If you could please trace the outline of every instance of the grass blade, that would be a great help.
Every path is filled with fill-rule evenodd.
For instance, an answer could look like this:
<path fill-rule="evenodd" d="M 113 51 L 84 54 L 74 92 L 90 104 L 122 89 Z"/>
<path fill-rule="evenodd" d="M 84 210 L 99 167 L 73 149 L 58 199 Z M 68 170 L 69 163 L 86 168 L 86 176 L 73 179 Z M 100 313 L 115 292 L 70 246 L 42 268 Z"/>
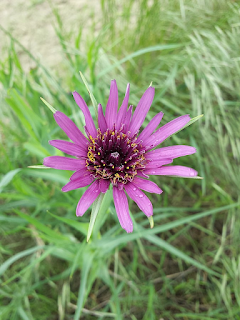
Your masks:
<path fill-rule="evenodd" d="M 86 290 L 87 280 L 91 265 L 92 264 L 93 256 L 93 255 L 88 254 L 90 255 L 85 255 L 84 260 L 85 261 L 84 266 L 82 270 L 81 278 L 79 286 L 79 290 L 77 303 L 77 307 L 73 320 L 79 320 L 81 315 L 82 309 L 84 305 L 85 294 Z"/>

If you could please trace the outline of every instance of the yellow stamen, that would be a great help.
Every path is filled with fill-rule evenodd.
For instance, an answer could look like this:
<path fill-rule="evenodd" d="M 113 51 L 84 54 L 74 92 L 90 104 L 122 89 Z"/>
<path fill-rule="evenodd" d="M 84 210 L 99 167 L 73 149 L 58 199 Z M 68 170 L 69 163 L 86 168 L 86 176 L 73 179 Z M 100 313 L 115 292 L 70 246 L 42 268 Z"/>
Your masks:
<path fill-rule="evenodd" d="M 90 140 L 93 142 L 91 143 L 95 143 L 95 139 L 90 135 Z"/>

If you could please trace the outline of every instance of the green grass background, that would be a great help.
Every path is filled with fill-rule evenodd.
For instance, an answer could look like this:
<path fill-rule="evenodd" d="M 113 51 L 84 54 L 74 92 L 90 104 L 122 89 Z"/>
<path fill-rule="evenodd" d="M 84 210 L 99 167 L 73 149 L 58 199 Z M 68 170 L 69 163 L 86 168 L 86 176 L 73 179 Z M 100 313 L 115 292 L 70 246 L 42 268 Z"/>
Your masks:
<path fill-rule="evenodd" d="M 64 25 L 56 7 L 52 4 L 52 13 L 56 34 L 62 49 L 62 61 L 58 68 L 48 68 L 2 26 L 0 33 L 9 39 L 0 63 L 1 100 L 0 117 L 0 312 L 0 320 L 130 319 L 159 320 L 191 319 L 208 320 L 240 320 L 240 221 L 239 217 L 240 165 L 240 1 L 214 0 L 149 0 L 129 1 L 101 0 L 101 13 L 92 15 L 87 30 L 84 24 L 74 28 Z M 83 129 L 83 118 L 70 93 L 76 90 L 84 97 L 93 115 L 93 106 L 78 71 L 83 72 L 98 103 L 106 104 L 111 79 L 117 79 L 121 101 L 127 82 L 131 83 L 130 103 L 135 106 L 142 94 L 152 81 L 156 89 L 155 99 L 144 125 L 159 111 L 164 111 L 163 123 L 183 114 L 189 114 L 192 118 L 203 113 L 205 117 L 166 141 L 163 145 L 180 144 L 192 145 L 198 149 L 196 155 L 176 159 L 173 163 L 196 168 L 203 180 L 163 177 L 152 178 L 165 192 L 159 196 L 151 196 L 154 208 L 155 227 L 150 229 L 148 220 L 130 200 L 130 204 L 134 225 L 134 233 L 126 234 L 119 225 L 109 191 L 102 204 L 91 241 L 87 245 L 86 237 L 90 214 L 90 210 L 81 218 L 75 217 L 75 207 L 85 189 L 62 193 L 61 188 L 68 180 L 70 173 L 57 170 L 29 169 L 30 165 L 41 164 L 44 156 L 63 155 L 48 144 L 49 139 L 66 138 L 54 121 L 52 114 L 39 98 L 43 97 L 57 109 L 67 114 Z M 22 65 L 19 49 L 27 55 L 34 67 L 26 72 Z M 83 32 L 87 35 L 83 41 Z"/>

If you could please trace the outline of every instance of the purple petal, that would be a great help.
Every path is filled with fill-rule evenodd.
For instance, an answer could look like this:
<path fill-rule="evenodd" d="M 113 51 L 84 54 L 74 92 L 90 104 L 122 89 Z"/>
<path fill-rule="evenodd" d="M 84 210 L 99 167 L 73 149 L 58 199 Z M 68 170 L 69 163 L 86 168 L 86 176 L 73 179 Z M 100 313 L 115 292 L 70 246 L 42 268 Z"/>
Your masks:
<path fill-rule="evenodd" d="M 146 173 L 142 171 L 138 171 L 137 175 L 138 177 L 147 178 L 148 180 L 149 176 L 145 174 Z"/>
<path fill-rule="evenodd" d="M 183 115 L 169 122 L 160 128 L 154 133 L 145 141 L 144 140 L 144 145 L 149 149 L 151 149 L 155 147 L 161 143 L 170 136 L 185 126 L 190 120 L 190 116 L 188 115 Z"/>
<path fill-rule="evenodd" d="M 161 159 L 157 160 L 153 160 L 149 162 L 146 166 L 146 169 L 153 168 L 157 168 L 162 166 L 168 164 L 172 163 L 174 161 L 171 159 Z"/>
<path fill-rule="evenodd" d="M 76 144 L 67 141 L 61 140 L 50 140 L 49 143 L 51 145 L 65 153 L 67 153 L 67 154 L 79 157 L 87 157 L 87 147 L 85 150 L 80 146 Z"/>
<path fill-rule="evenodd" d="M 105 117 L 103 113 L 102 105 L 100 103 L 98 106 L 98 124 L 101 131 L 103 134 L 107 129 L 107 125 Z"/>
<path fill-rule="evenodd" d="M 154 117 L 144 129 L 138 137 L 137 141 L 143 140 L 143 141 L 149 138 L 150 136 L 154 131 L 160 123 L 164 114 L 161 112 L 154 116 Z"/>
<path fill-rule="evenodd" d="M 179 145 L 175 145 L 177 146 L 173 146 L 165 147 L 147 152 L 145 155 L 146 158 L 149 159 L 155 160 L 161 158 L 172 158 L 172 159 L 188 155 L 193 154 L 196 152 L 196 148 L 195 148 L 191 146 Z"/>
<path fill-rule="evenodd" d="M 132 112 L 133 106 L 131 105 L 128 110 L 125 117 L 124 122 L 123 120 L 124 126 L 124 132 L 127 132 L 129 127 L 131 118 L 132 116 Z"/>
<path fill-rule="evenodd" d="M 82 111 L 84 115 L 85 119 L 85 123 L 86 123 L 87 130 L 92 137 L 96 137 L 97 135 L 97 131 L 93 120 L 88 107 L 86 103 L 82 97 L 75 91 L 72 93 L 75 100 L 75 101 L 78 105 Z"/>
<path fill-rule="evenodd" d="M 184 177 L 189 178 L 197 176 L 198 172 L 195 170 L 191 168 L 183 166 L 167 166 L 165 167 L 158 168 L 152 169 L 148 169 L 144 171 L 146 174 L 153 175 L 166 175 Z"/>
<path fill-rule="evenodd" d="M 86 167 L 83 167 L 83 168 L 75 172 L 70 178 L 71 181 L 74 180 L 80 179 L 85 176 L 90 174 L 88 170 L 87 171 Z"/>
<path fill-rule="evenodd" d="M 69 119 L 66 115 L 59 111 L 58 111 L 54 113 L 54 116 L 55 120 L 57 123 L 70 139 L 75 143 L 82 146 L 86 146 L 89 143 L 87 139 L 81 132 L 73 122 L 73 121 Z"/>
<path fill-rule="evenodd" d="M 129 99 L 130 85 L 131 84 L 128 84 L 126 90 L 125 96 L 122 104 L 117 115 L 117 118 L 116 129 L 119 130 L 124 121 L 127 111 L 128 103 Z"/>
<path fill-rule="evenodd" d="M 133 224 L 129 214 L 129 208 L 127 198 L 125 193 L 123 190 L 119 190 L 117 187 L 113 187 L 113 197 L 117 215 L 120 223 L 121 227 L 126 230 L 127 233 L 129 233 L 133 231 Z"/>
<path fill-rule="evenodd" d="M 153 215 L 153 209 L 152 204 L 148 197 L 136 186 L 132 183 L 127 183 L 124 187 L 129 197 L 134 201 L 135 201 L 141 211 L 143 211 L 148 217 L 152 215 Z"/>
<path fill-rule="evenodd" d="M 82 177 L 81 178 L 81 179 L 76 180 L 72 180 L 65 185 L 62 189 L 63 192 L 67 192 L 68 191 L 73 190 L 84 187 L 90 184 L 93 180 L 93 179 L 89 174 L 88 176 Z"/>
<path fill-rule="evenodd" d="M 107 103 L 105 116 L 107 124 L 109 129 L 112 129 L 113 126 L 116 121 L 117 117 L 118 101 L 118 90 L 116 82 L 116 80 L 112 80 L 111 82 L 109 98 Z"/>
<path fill-rule="evenodd" d="M 153 182 L 149 180 L 142 179 L 137 177 L 135 177 L 133 182 L 135 186 L 136 186 L 141 189 L 148 192 L 153 193 L 161 194 L 163 191 Z"/>
<path fill-rule="evenodd" d="M 53 169 L 67 170 L 71 170 L 75 171 L 84 168 L 86 163 L 85 160 L 76 159 L 58 156 L 50 156 L 45 158 L 44 159 L 43 164 L 48 167 L 55 168 Z"/>
<path fill-rule="evenodd" d="M 154 96 L 155 89 L 153 87 L 149 87 L 145 92 L 141 98 L 139 102 L 133 115 L 133 116 L 132 120 L 130 124 L 129 131 L 130 131 L 132 136 L 138 131 L 142 124 L 148 112 L 153 100 Z"/>
<path fill-rule="evenodd" d="M 101 179 L 99 182 L 99 188 L 102 193 L 106 193 L 109 187 L 110 181 L 105 179 Z"/>
<path fill-rule="evenodd" d="M 78 216 L 82 216 L 91 205 L 94 202 L 101 192 L 99 188 L 99 181 L 97 180 L 95 180 L 85 192 L 78 203 L 76 210 L 76 215 Z"/>

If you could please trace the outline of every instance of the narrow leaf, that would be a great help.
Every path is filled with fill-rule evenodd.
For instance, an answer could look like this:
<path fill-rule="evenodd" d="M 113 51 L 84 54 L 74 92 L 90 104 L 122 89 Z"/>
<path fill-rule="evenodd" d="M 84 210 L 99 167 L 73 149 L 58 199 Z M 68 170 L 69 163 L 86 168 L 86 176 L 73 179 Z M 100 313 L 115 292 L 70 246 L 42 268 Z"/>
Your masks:
<path fill-rule="evenodd" d="M 215 214 L 225 210 L 228 210 L 235 207 L 239 207 L 240 203 L 235 203 L 233 204 L 213 209 L 179 219 L 162 225 L 156 226 L 152 229 L 145 229 L 139 230 L 130 234 L 125 234 L 118 237 L 108 239 L 110 238 L 108 237 L 107 239 L 104 237 L 97 242 L 95 246 L 103 248 L 108 252 L 121 245 L 124 243 L 138 239 L 138 238 L 163 232 L 167 231 L 182 225 L 187 224 L 191 222 L 207 216 Z"/>
<path fill-rule="evenodd" d="M 73 320 L 79 320 L 81 315 L 82 309 L 83 309 L 85 296 L 86 290 L 87 280 L 91 265 L 92 265 L 93 256 L 89 254 L 87 256 L 85 253 L 85 257 L 83 257 L 85 261 L 84 267 L 82 270 L 81 274 L 81 278 L 79 286 L 79 290 L 77 303 L 77 307 Z"/>
<path fill-rule="evenodd" d="M 134 52 L 126 56 L 125 57 L 109 67 L 105 69 L 98 74 L 98 79 L 113 69 L 128 61 L 133 59 L 134 58 L 142 55 L 147 53 L 164 50 L 169 50 L 179 48 L 184 45 L 186 44 L 183 43 L 179 44 L 168 44 L 152 46 L 141 49 Z"/>
<path fill-rule="evenodd" d="M 67 224 L 83 234 L 84 235 L 86 236 L 87 235 L 87 231 L 88 223 L 78 222 L 75 220 L 70 219 L 58 216 L 57 216 L 53 214 L 48 211 L 49 213 L 50 214 L 55 218 Z"/>
<path fill-rule="evenodd" d="M 168 243 L 162 239 L 154 235 L 155 236 L 143 236 L 144 238 L 158 246 L 172 254 L 178 257 L 184 261 L 192 265 L 209 273 L 210 274 L 217 276 L 219 276 L 219 274 L 206 266 L 188 256 L 188 255 L 184 253 L 175 247 Z"/>
<path fill-rule="evenodd" d="M 53 239 L 63 240 L 67 240 L 67 237 L 66 237 L 55 231 L 51 229 L 45 225 L 43 224 L 38 220 L 37 219 L 30 216 L 16 209 L 17 210 L 14 210 L 20 217 L 26 220 L 31 224 L 35 226 L 37 229 L 38 230 L 46 234 L 52 238 Z"/>
<path fill-rule="evenodd" d="M 9 184 L 17 173 L 22 169 L 19 168 L 17 169 L 15 169 L 10 171 L 6 174 L 5 174 L 0 182 L 0 192 L 2 192 L 3 188 Z"/>
<path fill-rule="evenodd" d="M 38 246 L 28 249 L 16 254 L 4 262 L 0 267 L 0 276 L 15 262 L 20 259 L 37 251 L 44 248 L 44 246 Z"/>

